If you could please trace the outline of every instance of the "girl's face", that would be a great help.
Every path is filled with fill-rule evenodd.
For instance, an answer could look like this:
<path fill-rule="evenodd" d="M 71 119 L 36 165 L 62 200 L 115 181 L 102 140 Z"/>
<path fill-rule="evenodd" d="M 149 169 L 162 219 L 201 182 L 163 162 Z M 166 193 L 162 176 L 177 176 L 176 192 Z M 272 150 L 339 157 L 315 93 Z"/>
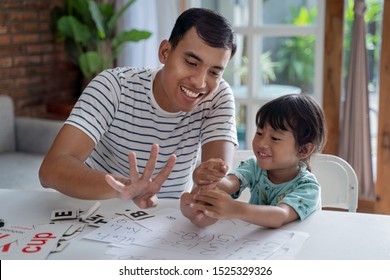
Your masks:
<path fill-rule="evenodd" d="M 168 41 L 164 40 L 161 44 L 159 50 L 159 56 L 160 62 L 164 64 L 163 68 L 157 75 L 154 84 L 153 92 L 156 100 L 160 107 L 169 112 L 175 112 L 182 111 L 187 112 L 191 111 L 204 99 L 215 93 L 222 78 L 222 75 L 230 58 L 231 50 L 220 48 L 215 48 L 207 45 L 198 35 L 195 28 L 192 27 L 174 49 Z"/>
<path fill-rule="evenodd" d="M 274 130 L 270 125 L 266 124 L 263 129 L 258 128 L 252 142 L 253 151 L 257 158 L 258 164 L 261 169 L 267 170 L 269 179 L 275 183 L 280 183 L 294 179 L 299 170 L 298 165 L 300 159 L 297 147 L 293 133 L 290 131 Z"/>

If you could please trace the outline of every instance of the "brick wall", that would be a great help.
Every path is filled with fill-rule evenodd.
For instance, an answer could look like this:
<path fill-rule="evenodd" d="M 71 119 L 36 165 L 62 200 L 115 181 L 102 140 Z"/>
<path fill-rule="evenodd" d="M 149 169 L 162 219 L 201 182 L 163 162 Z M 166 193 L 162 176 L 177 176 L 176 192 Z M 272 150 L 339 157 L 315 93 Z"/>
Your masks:
<path fill-rule="evenodd" d="M 54 5 L 62 5 L 63 0 L 0 0 L 0 94 L 4 94 L 12 97 L 15 104 L 15 113 L 19 116 L 47 116 L 46 107 L 48 103 L 76 98 L 80 90 L 81 75 L 75 66 L 68 61 L 63 45 L 54 41 L 51 31 L 50 10 Z"/>

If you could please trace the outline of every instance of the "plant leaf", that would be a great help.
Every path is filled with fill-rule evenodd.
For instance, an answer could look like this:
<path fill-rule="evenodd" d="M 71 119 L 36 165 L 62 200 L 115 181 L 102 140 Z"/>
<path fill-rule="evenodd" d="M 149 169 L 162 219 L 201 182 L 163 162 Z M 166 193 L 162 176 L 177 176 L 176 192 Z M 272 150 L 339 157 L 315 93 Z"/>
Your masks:
<path fill-rule="evenodd" d="M 125 12 L 135 1 L 136 0 L 132 0 L 123 5 L 122 7 L 118 12 L 111 17 L 107 24 L 107 27 L 110 33 L 116 26 L 116 24 L 119 18 L 122 17 Z"/>
<path fill-rule="evenodd" d="M 107 38 L 106 37 L 106 34 L 103 21 L 103 17 L 95 1 L 89 1 L 89 9 L 93 20 L 95 24 L 96 25 L 98 38 L 103 39 Z"/>
<path fill-rule="evenodd" d="M 123 43 L 128 42 L 137 42 L 148 38 L 151 36 L 151 32 L 134 29 L 133 29 L 129 31 L 123 31 L 119 33 L 114 37 L 112 42 L 113 48 L 117 48 L 121 46 Z"/>
<path fill-rule="evenodd" d="M 75 17 L 71 16 L 64 16 L 59 19 L 59 20 L 57 24 L 58 30 L 63 33 L 66 37 L 73 38 L 77 43 L 81 43 L 82 45 L 86 45 L 91 36 L 91 34 L 87 26 L 76 19 Z"/>
<path fill-rule="evenodd" d="M 96 75 L 96 74 L 102 70 L 103 63 L 104 63 L 102 58 L 98 53 L 94 51 L 90 51 L 82 54 L 79 57 L 79 62 L 80 68 L 85 78 L 90 79 Z"/>

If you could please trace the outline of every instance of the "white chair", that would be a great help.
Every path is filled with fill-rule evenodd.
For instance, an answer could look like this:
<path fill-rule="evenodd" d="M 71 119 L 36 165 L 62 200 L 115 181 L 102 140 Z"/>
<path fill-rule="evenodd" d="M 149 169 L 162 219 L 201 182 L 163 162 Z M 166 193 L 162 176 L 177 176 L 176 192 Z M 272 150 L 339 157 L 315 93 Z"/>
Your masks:
<path fill-rule="evenodd" d="M 239 166 L 240 162 L 248 159 L 251 157 L 255 156 L 254 155 L 252 150 L 236 150 L 235 153 L 233 160 L 233 165 L 232 169 L 236 169 Z M 241 194 L 238 200 L 245 202 L 248 202 L 250 198 L 250 192 L 248 188 L 246 188 Z"/>
<path fill-rule="evenodd" d="M 345 209 L 351 212 L 356 212 L 358 201 L 358 181 L 356 173 L 350 164 L 338 156 L 326 154 L 314 154 L 311 159 L 312 172 L 314 173 L 321 185 L 321 190 L 322 208 L 334 208 Z"/>
<path fill-rule="evenodd" d="M 356 212 L 358 200 L 358 180 L 355 172 L 348 162 L 337 156 L 326 154 L 314 154 L 311 158 L 311 164 L 312 170 L 321 185 L 321 193 L 322 207 L 327 208 L 332 208 L 345 209 L 351 212 Z M 234 157 L 233 168 L 237 168 L 241 161 L 253 156 L 253 152 L 250 150 L 237 150 Z M 249 202 L 250 193 L 247 188 L 240 196 L 239 200 L 242 201 Z"/>

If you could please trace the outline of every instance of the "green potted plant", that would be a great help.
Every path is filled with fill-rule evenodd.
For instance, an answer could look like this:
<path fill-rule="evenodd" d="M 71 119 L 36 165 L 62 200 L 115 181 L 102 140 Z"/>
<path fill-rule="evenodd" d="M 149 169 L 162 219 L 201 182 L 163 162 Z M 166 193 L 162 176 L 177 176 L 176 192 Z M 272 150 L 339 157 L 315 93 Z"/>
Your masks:
<path fill-rule="evenodd" d="M 283 41 L 277 54 L 279 62 L 278 68 L 276 70 L 279 77 L 282 77 L 282 80 L 287 82 L 287 83 L 301 88 L 304 93 L 312 90 L 312 84 L 314 72 L 314 59 L 315 35 L 308 35 L 306 36 L 299 36 L 288 38 Z M 299 9 L 291 8 L 292 18 L 291 20 L 287 20 L 286 23 L 297 25 L 310 25 L 315 21 L 317 14 L 317 9 L 315 8 L 310 10 L 304 6 Z"/>
<path fill-rule="evenodd" d="M 117 22 L 128 8 L 136 1 L 134 0 L 126 2 L 117 12 L 115 8 L 115 1 L 99 0 L 64 0 L 64 7 L 53 7 L 52 12 L 53 29 L 57 41 L 64 42 L 67 53 L 72 61 L 78 66 L 83 76 L 84 81 L 88 81 L 105 69 L 113 66 L 115 60 L 126 42 L 136 42 L 147 39 L 151 36 L 151 32 L 135 29 L 123 31 L 116 33 L 115 31 Z"/>

